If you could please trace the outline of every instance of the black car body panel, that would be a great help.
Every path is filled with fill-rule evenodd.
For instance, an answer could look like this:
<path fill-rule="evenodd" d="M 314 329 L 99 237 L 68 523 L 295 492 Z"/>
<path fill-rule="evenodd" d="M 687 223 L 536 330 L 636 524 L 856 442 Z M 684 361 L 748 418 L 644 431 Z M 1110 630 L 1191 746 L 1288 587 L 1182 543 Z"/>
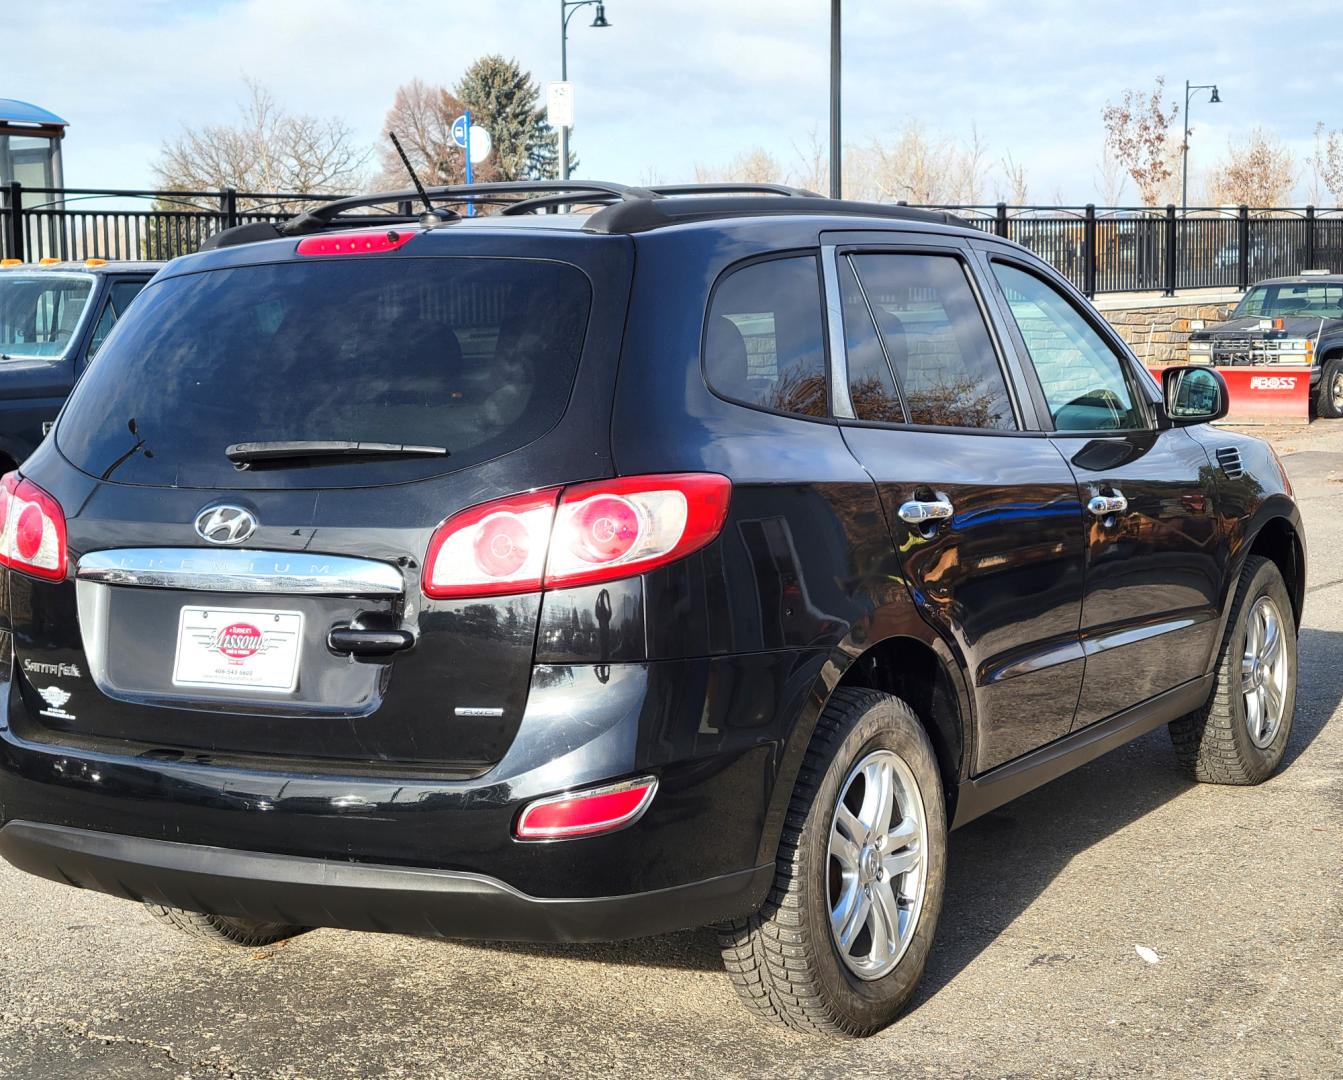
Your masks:
<path fill-rule="evenodd" d="M 956 824 L 1205 701 L 1236 574 L 1264 538 L 1304 567 L 1300 521 L 1279 463 L 1257 439 L 1161 422 L 1158 388 L 1107 327 L 1094 328 L 1127 368 L 1141 430 L 1058 431 L 993 260 L 1017 262 L 1086 314 L 1077 292 L 1019 247 L 926 217 L 813 206 L 754 214 L 739 199 L 660 219 L 603 209 L 602 229 L 509 219 L 439 226 L 369 260 L 414 267 L 440 259 L 550 259 L 579 269 L 594 295 L 572 388 L 556 421 L 529 442 L 487 459 L 324 460 L 230 473 L 220 444 L 155 446 L 154 431 L 117 421 L 124 461 L 77 400 L 22 473 L 57 501 L 66 516 L 70 570 L 58 582 L 7 569 L 0 640 L 0 852 L 24 869 L 132 898 L 294 923 L 554 940 L 629 936 L 745 915 L 763 902 L 795 780 L 823 708 L 838 685 L 893 687 L 926 718 Z M 682 558 L 612 581 L 465 599 L 433 599 L 422 591 L 431 536 L 453 513 L 516 493 L 618 478 L 684 473 L 725 475 L 732 483 L 726 519 L 710 541 Z M 955 259 L 1007 387 L 1012 429 L 986 430 L 858 418 L 848 397 L 842 314 L 832 292 L 842 259 L 912 250 Z M 271 696 L 179 685 L 172 666 L 181 609 L 208 606 L 304 616 L 297 687 Z M 213 505 L 236 505 L 260 522 L 240 553 L 268 573 L 276 559 L 352 559 L 393 574 L 401 587 L 379 595 L 344 586 L 307 595 L 148 582 L 216 552 L 192 524 Z M 708 362 L 719 290 L 742 268 L 782 259 L 813 260 L 816 291 L 789 310 L 735 312 L 743 344 L 737 391 L 718 384 Z M 608 833 L 555 843 L 519 841 L 515 823 L 530 800 L 638 776 L 657 777 L 657 793 L 637 820 Z M 820 412 L 740 399 L 780 357 L 784 333 L 816 313 L 810 394 L 830 401 Z M 225 247 L 174 262 L 164 280 L 301 263 L 293 239 Z M 331 649 L 332 629 L 406 631 L 411 648 L 363 658 Z M 903 506 L 945 498 L 955 509 L 943 527 L 910 524 Z M 1087 514 L 1089 499 L 1123 489 L 1130 511 L 1108 523 Z M 1243 468 L 1233 479 L 1217 452 L 1236 447 Z M 455 334 L 473 317 L 444 307 Z"/>

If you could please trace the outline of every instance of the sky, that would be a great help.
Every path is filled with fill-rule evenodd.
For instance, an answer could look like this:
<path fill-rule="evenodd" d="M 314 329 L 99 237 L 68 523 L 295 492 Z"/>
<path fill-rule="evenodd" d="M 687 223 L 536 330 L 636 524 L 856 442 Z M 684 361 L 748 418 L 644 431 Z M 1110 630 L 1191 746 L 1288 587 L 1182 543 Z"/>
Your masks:
<path fill-rule="evenodd" d="M 1102 109 L 1129 88 L 1149 88 L 1159 74 L 1179 99 L 1185 80 L 1219 85 L 1222 104 L 1196 100 L 1192 113 L 1191 174 L 1212 166 L 1229 141 L 1258 125 L 1277 133 L 1302 160 L 1313 151 L 1315 123 L 1343 129 L 1343 66 L 1319 59 L 1343 54 L 1343 29 L 1334 0 L 1276 0 L 1269 20 L 1263 0 L 1126 0 L 844 0 L 843 142 L 858 145 L 894 136 L 908 120 L 961 141 L 976 129 L 994 163 L 1007 155 L 1025 168 L 1033 202 L 1078 204 L 1101 199 L 1097 170 L 1103 143 Z M 415 0 L 41 0 L 12 22 L 0 69 L 0 94 L 52 109 L 71 123 L 64 148 L 68 186 L 149 187 L 160 146 L 187 125 L 232 122 L 245 95 L 244 78 L 257 79 L 289 110 L 340 118 L 373 146 L 397 86 L 413 77 L 451 86 L 474 58 L 491 52 L 513 57 L 542 83 L 560 77 L 559 0 L 478 0 L 462 5 Z M 722 166 L 740 151 L 763 146 L 787 168 L 801 168 L 796 148 L 827 137 L 829 0 L 607 0 L 608 29 L 590 28 L 592 7 L 578 11 L 570 22 L 569 69 L 577 107 L 573 143 L 584 176 L 637 183 L 693 180 L 696 165 Z"/>

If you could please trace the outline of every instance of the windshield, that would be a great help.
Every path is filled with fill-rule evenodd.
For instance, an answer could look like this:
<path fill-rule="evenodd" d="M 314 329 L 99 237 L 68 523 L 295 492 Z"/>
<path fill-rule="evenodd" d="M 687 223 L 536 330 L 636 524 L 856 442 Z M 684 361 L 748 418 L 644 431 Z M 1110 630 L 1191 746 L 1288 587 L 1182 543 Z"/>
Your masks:
<path fill-rule="evenodd" d="M 1232 317 L 1270 317 L 1343 318 L 1343 283 L 1329 282 L 1313 283 L 1288 283 L 1258 286 L 1249 291 L 1234 311 Z"/>
<path fill-rule="evenodd" d="M 0 355 L 13 359 L 58 358 L 64 355 L 79 327 L 93 289 L 95 277 L 85 274 L 23 273 L 8 271 L 0 273 Z"/>
<path fill-rule="evenodd" d="M 327 462 L 307 471 L 315 486 L 351 486 L 411 479 L 466 467 L 523 446 L 555 426 L 568 404 L 588 317 L 591 288 L 583 272 L 568 263 L 502 258 L 327 259 L 223 269 L 163 279 L 145 288 L 75 389 L 57 428 L 58 446 L 77 466 L 96 476 L 136 484 L 229 487 L 264 485 L 273 472 L 238 472 L 225 453 L 234 444 L 303 441 L 341 441 L 445 447 L 451 456 Z"/>

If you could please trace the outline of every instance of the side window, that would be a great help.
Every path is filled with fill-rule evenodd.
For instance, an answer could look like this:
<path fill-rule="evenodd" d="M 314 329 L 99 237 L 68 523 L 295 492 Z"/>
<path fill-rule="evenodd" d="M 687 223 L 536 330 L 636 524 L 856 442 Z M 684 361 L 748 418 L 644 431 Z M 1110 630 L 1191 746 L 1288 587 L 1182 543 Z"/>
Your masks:
<path fill-rule="evenodd" d="M 841 257 L 838 264 L 845 336 L 845 348 L 850 397 L 856 418 L 864 420 L 901 423 L 905 420 L 904 412 L 884 349 L 880 341 L 871 313 L 848 258 Z"/>
<path fill-rule="evenodd" d="M 1038 276 L 996 260 L 992 265 L 1037 372 L 1056 430 L 1066 431 L 1132 430 L 1146 427 L 1146 418 L 1121 359 L 1060 292 Z"/>
<path fill-rule="evenodd" d="M 143 288 L 146 282 L 142 281 L 120 281 L 112 284 L 108 297 L 94 330 L 87 353 L 88 359 L 92 359 L 132 300 Z"/>
<path fill-rule="evenodd" d="M 1004 376 L 986 325 L 960 259 L 952 255 L 903 253 L 858 255 L 851 259 L 876 322 L 906 405 L 909 422 L 916 424 L 1006 430 L 1017 428 Z"/>
<path fill-rule="evenodd" d="M 803 255 L 753 263 L 731 273 L 716 289 L 710 310 L 705 345 L 705 370 L 710 387 L 719 395 L 743 404 L 806 416 L 825 417 L 829 413 L 824 335 L 816 257 Z"/>

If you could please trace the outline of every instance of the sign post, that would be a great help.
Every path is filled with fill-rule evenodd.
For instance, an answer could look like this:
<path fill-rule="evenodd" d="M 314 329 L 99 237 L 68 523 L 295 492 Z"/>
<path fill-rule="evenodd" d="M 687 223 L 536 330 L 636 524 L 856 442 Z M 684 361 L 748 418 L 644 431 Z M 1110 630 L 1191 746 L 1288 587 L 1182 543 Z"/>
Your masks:
<path fill-rule="evenodd" d="M 474 183 L 473 165 L 483 162 L 489 155 L 492 149 L 492 140 L 488 131 L 482 127 L 472 124 L 469 110 L 454 120 L 451 129 L 451 136 L 454 144 L 463 150 L 465 155 L 465 181 L 469 185 Z M 474 216 L 474 203 L 468 202 L 467 215 Z"/>
<path fill-rule="evenodd" d="M 560 175 L 562 179 L 568 179 L 568 136 L 574 120 L 573 84 L 566 80 L 547 83 L 547 123 L 552 127 L 558 129 L 560 137 Z"/>

